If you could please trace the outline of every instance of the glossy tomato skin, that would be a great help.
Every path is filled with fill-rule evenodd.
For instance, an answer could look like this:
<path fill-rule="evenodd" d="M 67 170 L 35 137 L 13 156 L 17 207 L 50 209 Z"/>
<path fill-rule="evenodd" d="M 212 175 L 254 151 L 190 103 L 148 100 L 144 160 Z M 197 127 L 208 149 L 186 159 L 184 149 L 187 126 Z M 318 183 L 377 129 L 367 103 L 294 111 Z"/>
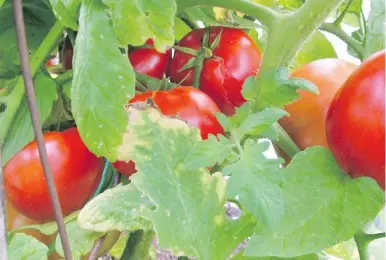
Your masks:
<path fill-rule="evenodd" d="M 192 127 L 200 128 L 201 138 L 206 139 L 210 133 L 214 135 L 224 134 L 224 130 L 217 120 L 215 114 L 220 111 L 217 106 L 211 98 L 201 91 L 192 87 L 181 86 L 179 87 L 165 91 L 150 91 L 145 93 L 141 93 L 134 96 L 130 103 L 145 102 L 151 98 L 160 111 L 167 116 L 177 116 L 187 122 Z M 118 161 L 113 164 L 117 170 L 128 177 L 134 173 L 135 173 L 135 165 L 133 161 L 129 161 L 128 163 Z"/>
<path fill-rule="evenodd" d="M 49 161 L 53 175 L 54 181 L 64 215 L 67 215 L 76 210 L 81 208 L 89 198 L 93 195 L 100 181 L 103 170 L 104 162 L 103 158 L 99 158 L 90 152 L 82 141 L 76 128 L 72 128 L 62 132 L 49 132 L 44 135 L 44 139 Z M 4 182 L 7 199 L 11 202 L 14 207 L 24 215 L 32 219 L 45 222 L 55 220 L 54 213 L 51 203 L 40 160 L 36 142 L 34 141 L 27 145 L 13 157 L 6 165 L 4 169 Z"/>
<path fill-rule="evenodd" d="M 354 178 L 363 176 L 367 176 L 376 180 L 382 189 L 385 189 L 385 51 L 384 50 L 374 54 L 362 63 L 353 73 L 338 91 L 330 105 L 326 120 L 326 130 L 328 143 L 339 165 Z"/>
<path fill-rule="evenodd" d="M 217 35 L 221 32 L 221 37 L 217 47 L 213 51 L 213 57 L 209 58 L 204 61 L 200 79 L 200 89 L 213 99 L 223 113 L 230 115 L 234 113 L 234 108 L 243 104 L 245 100 L 242 96 L 241 91 L 244 80 L 249 76 L 256 75 L 260 67 L 262 57 L 261 53 L 256 44 L 244 31 L 235 28 L 219 27 L 213 27 L 202 29 L 197 29 L 192 31 L 182 38 L 178 45 L 184 47 L 199 50 L 202 45 L 202 40 L 206 29 L 210 30 L 209 37 L 210 45 L 215 39 Z M 184 85 L 193 85 L 194 69 L 192 68 L 179 72 L 179 70 L 194 56 L 176 50 L 169 67 L 168 74 L 173 82 L 180 83 Z"/>
<path fill-rule="evenodd" d="M 136 72 L 157 78 L 162 79 L 166 72 L 170 62 L 171 56 L 171 49 L 166 50 L 166 52 L 162 53 L 158 52 L 155 48 L 133 48 L 128 54 L 130 62 Z M 146 42 L 147 45 L 153 46 L 153 39 L 148 39 Z"/>
<path fill-rule="evenodd" d="M 309 147 L 319 145 L 329 149 L 325 131 L 325 121 L 328 109 L 331 102 L 338 89 L 347 79 L 357 66 L 353 63 L 335 58 L 329 58 L 313 61 L 295 70 L 290 77 L 302 78 L 314 83 L 319 90 L 319 94 L 315 94 L 308 91 L 302 90 L 297 91 L 302 96 L 292 103 L 285 106 L 285 110 L 289 113 L 289 116 L 283 117 L 279 122 L 299 148 L 303 150 Z"/>

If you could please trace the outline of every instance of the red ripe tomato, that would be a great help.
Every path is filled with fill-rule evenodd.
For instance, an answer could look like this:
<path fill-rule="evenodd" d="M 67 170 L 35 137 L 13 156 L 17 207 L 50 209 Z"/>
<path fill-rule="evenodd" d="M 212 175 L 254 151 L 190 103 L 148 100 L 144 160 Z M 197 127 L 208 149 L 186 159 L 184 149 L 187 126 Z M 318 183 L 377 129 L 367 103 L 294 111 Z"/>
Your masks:
<path fill-rule="evenodd" d="M 143 47 L 138 48 L 134 48 L 130 50 L 128 55 L 131 64 L 136 72 L 157 78 L 162 79 L 168 67 L 170 61 L 171 55 L 171 48 L 164 53 L 157 52 L 155 48 Z M 148 39 L 145 44 L 148 45 L 153 46 L 154 44 L 152 39 Z"/>
<path fill-rule="evenodd" d="M 81 208 L 85 203 L 94 193 L 100 181 L 103 170 L 104 162 L 103 158 L 99 158 L 90 152 L 82 141 L 76 128 L 72 128 L 62 132 L 50 132 L 45 134 L 44 139 L 49 161 L 64 216 L 76 210 Z M 7 197 L 14 207 L 24 215 L 32 219 L 42 221 L 50 221 L 55 219 L 54 212 L 50 199 L 47 185 L 45 179 L 37 147 L 37 143 L 34 141 L 27 145 L 10 160 L 6 165 L 4 169 L 4 184 Z"/>
<path fill-rule="evenodd" d="M 243 31 L 235 28 L 219 27 L 209 27 L 209 28 L 193 30 L 181 39 L 177 46 L 198 50 L 202 48 L 202 43 L 205 32 L 209 29 L 209 44 L 212 44 L 218 34 L 221 32 L 221 36 L 217 46 L 212 51 L 214 56 L 205 58 L 200 76 L 200 81 L 199 88 L 213 99 L 217 104 L 223 113 L 230 115 L 234 113 L 234 108 L 243 104 L 245 100 L 242 96 L 241 91 L 244 80 L 249 76 L 256 75 L 260 67 L 261 61 L 261 53 L 254 41 Z M 194 68 L 192 68 L 180 71 L 183 66 L 195 56 L 176 50 L 168 71 L 168 74 L 173 82 L 180 83 L 184 85 L 193 85 L 194 72 Z"/>
<path fill-rule="evenodd" d="M 353 177 L 367 176 L 375 179 L 382 188 L 385 189 L 385 51 L 383 50 L 374 54 L 362 63 L 353 73 L 338 91 L 331 104 L 328 111 L 326 121 L 326 131 L 328 143 L 337 161 L 341 167 Z"/>
<path fill-rule="evenodd" d="M 155 104 L 164 115 L 169 116 L 177 116 L 187 122 L 192 127 L 200 128 L 201 138 L 206 139 L 210 133 L 214 135 L 224 134 L 224 130 L 217 120 L 215 114 L 215 113 L 220 111 L 214 101 L 204 93 L 201 91 L 192 87 L 181 86 L 179 87 L 165 91 L 154 91 L 138 94 L 129 102 L 131 103 L 144 102 L 148 99 L 151 98 Z M 135 166 L 134 162 L 130 161 L 128 163 L 119 161 L 112 164 L 120 172 L 128 177 L 135 172 Z"/>

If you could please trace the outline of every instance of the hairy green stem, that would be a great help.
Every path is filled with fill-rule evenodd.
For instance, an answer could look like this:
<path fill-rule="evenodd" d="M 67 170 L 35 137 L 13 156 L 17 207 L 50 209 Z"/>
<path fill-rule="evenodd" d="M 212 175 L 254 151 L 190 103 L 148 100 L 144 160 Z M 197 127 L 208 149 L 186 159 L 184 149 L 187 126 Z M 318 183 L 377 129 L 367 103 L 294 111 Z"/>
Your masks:
<path fill-rule="evenodd" d="M 123 253 L 120 259 L 123 260 L 132 260 L 147 259 L 153 239 L 156 233 L 152 230 L 146 231 L 142 230 L 138 230 L 130 234 L 130 236 Z"/>
<path fill-rule="evenodd" d="M 228 0 L 224 1 L 218 0 L 177 0 L 177 4 L 178 12 L 180 12 L 187 8 L 192 7 L 199 5 L 211 6 L 216 7 L 220 7 L 228 9 L 236 10 L 245 14 L 256 18 L 264 24 L 269 27 L 270 24 L 275 21 L 279 14 L 270 8 L 253 2 L 248 0 Z"/>
<path fill-rule="evenodd" d="M 333 10 L 337 8 L 343 0 L 309 0 L 299 9 L 295 13 L 291 14 L 280 15 L 269 28 L 267 41 L 260 73 L 272 70 L 281 66 L 287 67 L 299 51 L 302 45 L 319 27 Z"/>
<path fill-rule="evenodd" d="M 333 24 L 340 25 L 349 9 L 352 4 L 354 0 L 349 0 L 349 1 L 345 7 L 345 8 L 339 16 L 334 22 L 335 23 Z"/>
<path fill-rule="evenodd" d="M 369 243 L 376 239 L 385 238 L 385 233 L 368 234 L 362 231 L 358 231 L 354 236 L 354 239 L 357 245 L 358 250 L 360 258 L 360 260 L 367 260 L 369 259 L 367 247 Z"/>
<path fill-rule="evenodd" d="M 364 49 L 361 43 L 353 38 L 349 35 L 338 25 L 334 23 L 326 23 L 322 25 L 321 25 L 320 29 L 327 32 L 334 34 L 342 40 L 356 52 L 360 58 L 362 60 L 364 56 Z"/>
<path fill-rule="evenodd" d="M 287 133 L 280 125 L 279 123 L 275 123 L 274 126 L 278 134 L 278 138 L 277 145 L 279 145 L 282 150 L 289 156 L 292 158 L 295 155 L 302 150 L 300 150 L 300 149 L 292 139 Z"/>
<path fill-rule="evenodd" d="M 53 50 L 62 36 L 62 33 L 64 29 L 63 25 L 58 21 L 57 21 L 48 33 L 39 47 L 30 59 L 30 65 L 31 75 L 34 76 L 43 62 L 44 62 L 46 58 Z M 12 92 L 9 96 L 9 101 L 7 105 L 7 108 L 2 117 L 0 121 L 0 140 L 4 140 L 11 125 L 13 119 L 15 115 L 23 97 L 25 92 L 24 86 L 24 82 L 23 77 L 20 76 L 17 82 L 15 87 Z"/>

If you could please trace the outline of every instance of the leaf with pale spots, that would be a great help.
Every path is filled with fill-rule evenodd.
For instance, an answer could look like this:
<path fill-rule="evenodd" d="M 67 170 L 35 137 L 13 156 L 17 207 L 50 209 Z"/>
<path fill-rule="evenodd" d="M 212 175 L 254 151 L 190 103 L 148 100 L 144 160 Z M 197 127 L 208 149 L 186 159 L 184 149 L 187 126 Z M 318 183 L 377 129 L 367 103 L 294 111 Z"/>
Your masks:
<path fill-rule="evenodd" d="M 227 259 L 236 246 L 251 233 L 255 224 L 250 215 L 244 215 L 235 221 L 227 219 L 224 206 L 225 200 L 226 181 L 220 173 L 210 175 L 208 171 L 202 168 L 186 168 L 184 163 L 194 146 L 201 141 L 199 131 L 189 127 L 183 120 L 163 116 L 156 108 L 144 107 L 143 103 L 138 106 L 128 106 L 129 120 L 129 126 L 124 138 L 124 142 L 119 151 L 118 157 L 132 158 L 136 163 L 137 173 L 132 176 L 132 183 L 142 192 L 146 194 L 155 205 L 156 209 L 146 213 L 146 217 L 152 221 L 158 238 L 159 246 L 163 248 L 170 248 L 173 252 L 191 256 L 197 259 Z"/>
<path fill-rule="evenodd" d="M 86 0 L 82 2 L 80 11 L 79 28 L 78 34 L 76 38 L 74 62 L 74 74 L 71 93 L 72 99 L 72 112 L 82 139 L 87 146 L 95 155 L 107 157 L 111 161 L 115 161 L 116 157 L 116 147 L 122 143 L 122 137 L 127 125 L 127 116 L 124 107 L 134 94 L 135 76 L 133 69 L 128 60 L 126 55 L 122 55 L 118 47 L 118 42 L 114 34 L 110 19 L 106 18 L 105 8 L 100 1 Z"/>
<path fill-rule="evenodd" d="M 322 147 L 313 147 L 297 154 L 289 165 L 284 169 L 282 191 L 286 201 L 285 214 L 276 224 L 274 230 L 270 230 L 259 224 L 256 229 L 245 251 L 245 256 L 269 256 L 292 257 L 319 252 L 340 242 L 348 240 L 367 222 L 374 218 L 384 205 L 384 194 L 380 188 L 374 180 L 366 177 L 352 179 L 340 169 L 330 152 Z"/>
<path fill-rule="evenodd" d="M 121 184 L 113 188 L 107 190 L 100 194 L 84 206 L 79 215 L 78 220 L 80 226 L 85 229 L 101 232 L 107 232 L 111 230 L 125 231 L 128 230 L 132 231 L 140 229 L 147 229 L 152 228 L 152 224 L 140 216 L 147 216 L 154 205 L 147 196 L 138 190 L 133 184 L 121 185 Z"/>
<path fill-rule="evenodd" d="M 143 45 L 148 38 L 154 39 L 154 45 L 156 49 L 162 52 L 174 45 L 174 19 L 177 8 L 175 0 L 159 0 L 155 1 L 151 0 L 103 0 L 103 3 L 108 6 L 113 24 L 114 31 L 117 38 L 122 46 L 129 44 L 136 46 Z"/>
<path fill-rule="evenodd" d="M 83 256 L 85 256 L 91 251 L 96 240 L 104 235 L 106 233 L 97 232 L 84 229 L 80 227 L 76 219 L 66 224 L 65 226 L 69 240 L 71 250 L 71 254 L 74 259 L 79 259 Z M 64 257 L 64 253 L 63 248 L 59 234 L 56 238 L 55 245 L 56 252 L 61 256 Z"/>

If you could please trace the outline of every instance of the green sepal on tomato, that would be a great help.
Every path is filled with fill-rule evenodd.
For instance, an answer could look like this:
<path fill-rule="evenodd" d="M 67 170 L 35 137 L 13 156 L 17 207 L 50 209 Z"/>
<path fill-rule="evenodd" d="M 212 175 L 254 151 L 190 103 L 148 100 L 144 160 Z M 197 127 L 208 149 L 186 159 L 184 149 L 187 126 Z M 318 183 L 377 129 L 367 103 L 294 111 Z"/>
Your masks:
<path fill-rule="evenodd" d="M 372 55 L 359 66 L 351 75 L 339 90 L 331 103 L 327 114 L 326 123 L 326 133 L 329 146 L 339 165 L 354 178 L 363 176 L 367 176 L 375 179 L 383 190 L 385 189 L 385 49 Z"/>
<path fill-rule="evenodd" d="M 199 88 L 214 100 L 224 114 L 231 115 L 235 113 L 235 107 L 239 107 L 246 101 L 241 94 L 242 86 L 246 78 L 252 75 L 256 75 L 260 67 L 262 57 L 261 52 L 255 42 L 242 30 L 235 28 L 215 26 L 206 28 L 193 30 L 181 39 L 177 46 L 169 67 L 168 74 L 172 82 L 179 83 L 183 85 L 191 85 L 195 86 L 195 77 L 199 79 Z M 199 73 L 198 78 L 194 73 Z M 201 71 L 196 69 L 201 67 Z"/>
<path fill-rule="evenodd" d="M 135 95 L 130 101 L 131 104 L 141 102 L 145 102 L 150 99 L 161 112 L 163 114 L 167 116 L 176 116 L 187 122 L 189 126 L 200 129 L 201 137 L 205 139 L 211 134 L 215 135 L 224 134 L 224 130 L 216 118 L 215 113 L 221 112 L 213 100 L 207 95 L 201 91 L 195 88 L 186 86 L 181 86 L 179 87 L 165 91 L 151 91 Z M 134 162 L 132 161 L 124 162 L 118 161 L 113 164 L 116 169 L 123 174 L 128 177 L 136 172 Z"/>
<path fill-rule="evenodd" d="M 104 165 L 104 159 L 96 157 L 93 153 L 91 153 L 82 141 L 80 136 L 76 128 L 71 128 L 61 132 L 49 132 L 44 134 L 44 140 L 48 158 L 63 214 L 65 216 L 81 208 L 94 193 L 101 179 Z M 36 141 L 32 141 L 10 159 L 4 168 L 4 183 L 7 199 L 11 202 L 14 207 L 24 215 L 32 219 L 45 222 L 51 221 L 55 219 L 54 210 L 52 206 L 46 181 L 41 163 Z"/>

